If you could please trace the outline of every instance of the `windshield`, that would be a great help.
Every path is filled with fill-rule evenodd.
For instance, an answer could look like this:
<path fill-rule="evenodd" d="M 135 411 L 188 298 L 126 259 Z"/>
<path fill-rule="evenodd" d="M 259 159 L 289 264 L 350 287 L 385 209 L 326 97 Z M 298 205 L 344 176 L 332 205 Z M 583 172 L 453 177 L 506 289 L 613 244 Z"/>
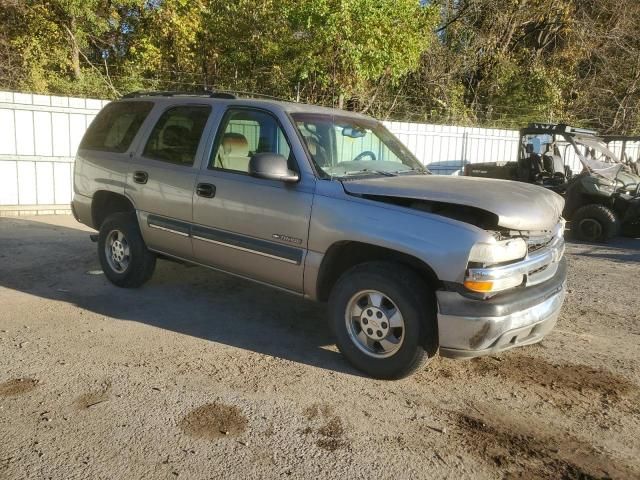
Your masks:
<path fill-rule="evenodd" d="M 597 138 L 577 136 L 573 138 L 577 145 L 583 147 L 583 164 L 587 167 L 594 173 L 611 180 L 615 180 L 623 168 L 623 165 L 617 157 L 606 145 L 603 141 Z"/>
<path fill-rule="evenodd" d="M 345 177 L 353 175 L 395 175 L 410 172 L 428 173 L 427 171 L 408 149 L 378 122 L 373 121 L 319 114 L 292 114 L 293 119 L 304 140 L 318 171 L 327 177 Z"/>

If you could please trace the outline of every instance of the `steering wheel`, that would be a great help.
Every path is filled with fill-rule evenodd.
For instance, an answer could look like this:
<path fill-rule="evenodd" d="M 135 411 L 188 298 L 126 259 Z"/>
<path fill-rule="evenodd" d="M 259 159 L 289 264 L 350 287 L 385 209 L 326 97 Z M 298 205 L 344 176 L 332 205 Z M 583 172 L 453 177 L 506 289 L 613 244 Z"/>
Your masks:
<path fill-rule="evenodd" d="M 353 163 L 361 160 L 365 157 L 370 157 L 372 161 L 376 161 L 376 156 L 374 152 L 370 151 L 364 151 L 359 154 L 353 159 Z"/>

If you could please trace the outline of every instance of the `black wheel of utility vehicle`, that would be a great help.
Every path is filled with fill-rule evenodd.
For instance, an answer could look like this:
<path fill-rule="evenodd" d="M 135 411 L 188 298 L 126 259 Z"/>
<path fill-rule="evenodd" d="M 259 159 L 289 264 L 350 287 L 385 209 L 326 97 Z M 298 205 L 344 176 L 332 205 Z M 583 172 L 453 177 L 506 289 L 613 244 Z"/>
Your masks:
<path fill-rule="evenodd" d="M 592 242 L 605 242 L 618 235 L 619 229 L 619 222 L 614 212 L 606 206 L 598 204 L 590 204 L 579 208 L 574 213 L 571 219 L 571 228 L 572 232 L 577 239 Z"/>
<path fill-rule="evenodd" d="M 332 290 L 329 301 L 330 322 L 340 351 L 356 368 L 375 378 L 388 379 L 401 378 L 410 374 L 424 365 L 431 354 L 437 350 L 437 333 L 435 304 L 428 287 L 417 274 L 403 265 L 384 262 L 369 262 L 354 267 L 342 275 Z"/>
<path fill-rule="evenodd" d="M 116 286 L 128 288 L 135 288 L 141 286 L 152 276 L 156 262 L 156 255 L 148 250 L 141 236 L 136 217 L 134 213 L 115 213 L 106 218 L 100 228 L 98 242 L 98 255 L 105 276 Z"/>

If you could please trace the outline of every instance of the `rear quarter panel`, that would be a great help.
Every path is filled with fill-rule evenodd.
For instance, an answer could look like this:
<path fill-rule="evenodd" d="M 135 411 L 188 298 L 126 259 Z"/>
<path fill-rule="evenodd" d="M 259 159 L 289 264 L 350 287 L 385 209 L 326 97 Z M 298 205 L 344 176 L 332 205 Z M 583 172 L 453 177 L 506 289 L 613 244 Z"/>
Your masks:
<path fill-rule="evenodd" d="M 95 228 L 91 218 L 86 218 L 87 203 L 90 211 L 91 199 L 97 191 L 107 191 L 126 196 L 125 188 L 127 176 L 132 164 L 132 155 L 148 134 L 153 120 L 159 107 L 156 103 L 138 130 L 127 151 L 121 153 L 84 149 L 80 148 L 76 155 L 74 166 L 73 186 L 74 192 L 74 206 L 78 205 L 77 209 L 81 222 Z"/>
<path fill-rule="evenodd" d="M 74 167 L 74 180 L 73 184 L 74 192 L 74 207 L 81 222 L 94 228 L 93 221 L 91 217 L 91 199 L 97 191 L 108 191 L 122 195 L 125 194 L 126 175 L 130 167 L 128 154 L 118 154 L 107 152 L 79 150 L 76 156 Z"/>

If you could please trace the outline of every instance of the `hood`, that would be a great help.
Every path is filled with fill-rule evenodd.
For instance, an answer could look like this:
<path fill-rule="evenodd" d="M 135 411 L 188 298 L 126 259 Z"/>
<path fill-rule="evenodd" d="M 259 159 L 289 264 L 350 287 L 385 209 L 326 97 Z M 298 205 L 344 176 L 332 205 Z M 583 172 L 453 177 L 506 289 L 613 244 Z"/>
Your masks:
<path fill-rule="evenodd" d="M 528 231 L 551 230 L 557 223 L 562 213 L 564 202 L 563 198 L 557 194 L 541 187 L 520 182 L 470 177 L 426 175 L 401 175 L 394 177 L 379 177 L 342 181 L 346 193 L 357 195 L 422 200 L 474 207 L 492 213 L 498 217 L 498 225 L 507 229 Z"/>

